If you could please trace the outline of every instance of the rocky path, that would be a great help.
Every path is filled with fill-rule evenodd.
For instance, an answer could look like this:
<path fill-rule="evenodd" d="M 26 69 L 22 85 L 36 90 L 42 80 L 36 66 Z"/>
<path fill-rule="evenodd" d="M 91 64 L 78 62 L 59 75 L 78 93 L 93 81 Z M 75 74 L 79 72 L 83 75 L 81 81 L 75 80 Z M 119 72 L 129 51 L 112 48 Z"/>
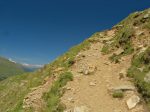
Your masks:
<path fill-rule="evenodd" d="M 132 104 L 134 108 L 130 109 L 127 105 L 127 101 L 131 100 L 131 97 L 138 96 L 140 97 L 136 90 L 125 91 L 124 93 L 124 97 L 122 98 L 114 98 L 113 99 L 111 90 L 114 88 L 134 87 L 134 86 L 125 75 L 125 71 L 129 68 L 131 60 L 131 56 L 123 57 L 121 63 L 117 64 L 111 63 L 108 59 L 109 56 L 105 55 L 102 55 L 100 51 L 101 51 L 102 45 L 101 43 L 96 43 L 98 44 L 93 44 L 89 50 L 79 53 L 76 60 L 78 60 L 71 70 L 74 75 L 74 81 L 68 83 L 66 87 L 67 88 L 68 88 L 61 100 L 64 104 L 66 104 L 67 108 L 65 112 L 146 112 L 145 107 L 144 109 L 144 104 L 141 100 L 140 104 L 137 98 L 135 101 L 136 105 Z"/>
<path fill-rule="evenodd" d="M 34 111 L 32 112 L 43 112 L 42 109 L 43 107 L 44 109 L 45 104 L 42 98 L 43 94 L 43 93 L 48 92 L 52 84 L 53 80 L 54 79 L 50 78 L 48 79 L 47 79 L 46 83 L 35 88 L 33 88 L 31 93 L 27 94 L 25 98 L 24 97 L 23 105 L 23 109 L 24 107 L 25 111 L 29 111 L 30 109 Z"/>

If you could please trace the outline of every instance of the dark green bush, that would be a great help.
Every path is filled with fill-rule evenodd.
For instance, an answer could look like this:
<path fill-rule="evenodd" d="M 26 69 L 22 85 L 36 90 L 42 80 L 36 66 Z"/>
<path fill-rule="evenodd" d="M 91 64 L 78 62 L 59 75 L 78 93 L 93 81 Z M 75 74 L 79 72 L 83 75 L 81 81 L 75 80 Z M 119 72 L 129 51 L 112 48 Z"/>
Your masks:
<path fill-rule="evenodd" d="M 134 56 L 132 60 L 132 64 L 130 68 L 128 70 L 127 76 L 128 74 L 128 76 L 133 78 L 136 86 L 138 87 L 138 91 L 140 92 L 147 103 L 150 104 L 150 83 L 144 81 L 144 78 L 146 74 L 150 71 L 150 48 L 149 48 L 144 52 Z M 142 70 L 139 69 L 142 68 Z"/>
<path fill-rule="evenodd" d="M 124 95 L 123 91 L 117 90 L 119 91 L 114 91 L 113 94 L 113 98 L 123 98 L 124 96 Z"/>
<path fill-rule="evenodd" d="M 119 61 L 121 57 L 121 55 L 119 55 L 114 54 L 108 58 L 113 62 L 117 63 L 121 62 Z"/>
<path fill-rule="evenodd" d="M 108 45 L 104 45 L 101 51 L 101 52 L 105 54 L 109 53 L 109 51 L 110 47 Z"/>

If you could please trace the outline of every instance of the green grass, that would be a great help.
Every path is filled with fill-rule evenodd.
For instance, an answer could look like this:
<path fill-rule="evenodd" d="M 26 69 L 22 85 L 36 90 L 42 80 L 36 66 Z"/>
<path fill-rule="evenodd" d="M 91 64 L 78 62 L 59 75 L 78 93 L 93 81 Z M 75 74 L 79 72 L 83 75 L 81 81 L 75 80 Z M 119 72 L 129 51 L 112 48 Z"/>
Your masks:
<path fill-rule="evenodd" d="M 112 61 L 112 62 L 119 63 L 121 58 L 121 55 L 119 55 L 114 54 L 108 58 Z"/>
<path fill-rule="evenodd" d="M 110 46 L 106 44 L 107 45 L 104 45 L 101 51 L 103 54 L 108 54 L 110 51 Z"/>
<path fill-rule="evenodd" d="M 122 57 L 133 53 L 134 51 L 134 49 L 132 45 L 131 39 L 134 34 L 133 28 L 130 26 L 125 26 L 120 30 L 119 30 L 113 39 L 114 40 L 113 43 L 112 43 L 109 45 L 107 45 L 107 44 L 103 46 L 102 51 L 104 54 L 108 54 L 112 52 L 117 50 L 119 48 L 123 49 L 123 52 L 119 54 L 114 54 L 113 52 L 112 57 L 111 55 L 109 59 L 113 62 L 118 63 L 121 58 Z"/>
<path fill-rule="evenodd" d="M 66 53 L 63 55 L 59 57 L 53 62 L 51 64 L 54 68 L 57 67 L 63 67 L 65 68 L 63 72 L 65 73 L 58 75 L 60 76 L 58 80 L 54 83 L 51 89 L 48 93 L 44 93 L 46 94 L 42 97 L 44 98 L 46 103 L 47 103 L 47 108 L 46 106 L 45 112 L 61 112 L 65 109 L 64 108 L 63 104 L 60 103 L 60 97 L 62 96 L 63 92 L 62 88 L 67 82 L 72 80 L 73 79 L 73 75 L 69 72 L 67 72 L 70 67 L 75 63 L 75 56 L 81 51 L 83 51 L 89 49 L 90 45 L 91 42 L 89 40 L 85 40 L 84 42 L 72 48 Z"/>
<path fill-rule="evenodd" d="M 54 70 L 60 67 L 64 67 L 63 74 L 60 74 L 58 80 L 54 82 L 53 86 L 49 92 L 44 94 L 43 98 L 45 99 L 45 104 L 46 102 L 47 106 L 42 108 L 47 112 L 59 112 L 63 111 L 65 107 L 64 105 L 60 103 L 60 98 L 63 94 L 64 92 L 62 88 L 65 86 L 68 81 L 72 80 L 72 74 L 68 72 L 67 72 L 72 65 L 76 62 L 75 58 L 77 54 L 81 51 L 83 51 L 89 49 L 91 43 L 93 43 L 97 42 L 96 38 L 102 38 L 106 36 L 102 31 L 102 36 L 100 36 L 100 32 L 96 33 L 90 38 L 86 40 L 82 43 L 72 48 L 66 53 L 59 57 L 54 61 L 51 63 L 47 65 L 42 69 L 38 71 L 33 73 L 29 73 L 21 75 L 14 76 L 0 82 L 0 112 L 23 112 L 22 106 L 23 100 L 25 96 L 26 95 L 31 92 L 31 88 L 37 87 L 37 86 L 41 85 L 46 77 L 48 77 L 52 76 Z M 133 26 L 140 25 L 139 27 L 143 27 L 147 25 L 149 26 L 149 19 L 145 20 L 142 20 L 142 18 L 145 14 L 147 12 L 143 11 L 145 12 L 140 12 L 131 14 L 130 16 L 118 24 L 118 25 L 122 25 L 122 26 L 118 28 L 117 27 L 118 31 L 113 39 L 111 44 L 105 44 L 102 50 L 105 54 L 111 53 L 113 51 L 118 50 L 116 49 L 121 48 L 125 51 L 124 52 L 118 55 L 114 55 L 110 58 L 115 61 L 117 61 L 123 56 L 133 53 L 134 50 L 132 45 L 132 41 L 131 37 L 134 36 L 134 31 Z M 129 69 L 128 72 L 128 76 L 134 78 L 136 84 L 148 104 L 150 104 L 150 86 L 149 84 L 144 82 L 144 77 L 145 75 L 150 69 L 149 65 L 150 61 L 149 57 L 149 48 L 147 51 L 133 58 L 132 65 Z M 115 97 L 119 97 L 122 95 L 119 93 L 115 93 L 114 95 Z M 144 70 L 142 72 L 138 69 L 144 66 Z M 17 73 L 16 70 L 15 73 Z"/>
<path fill-rule="evenodd" d="M 113 43 L 109 44 L 105 44 L 102 50 L 102 52 L 104 52 L 106 54 L 113 53 L 111 52 L 118 50 L 116 49 L 121 48 L 125 51 L 121 53 L 117 55 L 118 54 L 113 54 L 109 59 L 114 62 L 118 63 L 122 56 L 124 56 L 137 52 L 136 55 L 133 56 L 132 63 L 131 67 L 128 70 L 128 74 L 127 72 L 128 77 L 130 77 L 134 79 L 135 84 L 138 88 L 139 92 L 143 95 L 143 97 L 149 106 L 150 109 L 150 83 L 145 82 L 144 79 L 145 75 L 150 71 L 150 46 L 145 52 L 138 54 L 139 51 L 135 51 L 132 44 L 132 37 L 135 38 L 134 31 L 135 30 L 134 28 L 135 26 L 140 28 L 141 29 L 150 29 L 150 17 L 145 19 L 143 18 L 147 13 L 149 9 L 146 10 L 142 12 L 137 12 L 132 14 L 121 22 L 117 25 L 115 26 L 118 30 L 118 31 L 113 39 Z M 114 96 L 118 96 L 118 92 L 116 95 L 116 93 L 112 95 Z"/>
<path fill-rule="evenodd" d="M 149 30 L 150 30 L 150 21 L 146 23 L 143 27 L 144 28 L 145 28 Z"/>
<path fill-rule="evenodd" d="M 63 87 L 67 84 L 68 81 L 72 81 L 73 79 L 73 74 L 69 72 L 64 72 L 66 73 L 61 74 L 57 81 L 55 82 L 54 83 L 50 91 L 43 96 L 46 102 L 47 102 L 47 106 L 46 107 L 45 112 L 63 112 L 63 111 L 65 108 L 66 107 L 61 104 L 60 103 L 60 98 L 63 94 L 64 92 L 62 88 Z"/>
<path fill-rule="evenodd" d="M 123 91 L 121 91 L 117 90 L 119 91 L 114 91 L 112 95 L 114 99 L 115 98 L 123 98 L 124 96 L 124 95 Z"/>
<path fill-rule="evenodd" d="M 71 67 L 75 62 L 74 57 L 81 51 L 89 49 L 90 45 L 90 41 L 86 40 L 84 42 L 72 48 L 67 52 L 61 56 L 56 59 L 56 60 L 49 64 L 45 65 L 42 69 L 37 71 L 33 73 L 28 73 L 11 77 L 0 82 L 0 106 L 0 112 L 6 112 L 4 111 L 11 112 L 22 112 L 24 111 L 22 107 L 24 96 L 31 92 L 31 88 L 37 87 L 37 86 L 41 85 L 46 77 L 48 77 L 52 76 L 54 70 L 60 67 L 64 67 L 64 71 L 65 75 L 62 75 L 63 77 L 60 75 L 60 79 L 57 81 L 56 81 L 52 90 L 54 93 L 54 90 L 59 91 L 56 89 L 59 89 L 60 90 L 63 85 L 68 81 L 70 80 L 70 73 L 65 72 L 68 71 L 69 67 Z M 50 99 L 46 100 L 46 103 L 52 107 L 54 109 L 56 105 L 59 105 L 59 108 L 62 108 L 60 104 L 59 99 L 60 98 L 59 94 L 54 95 L 54 94 L 50 94 L 55 96 L 53 96 L 52 100 L 54 101 L 50 101 Z M 53 102 L 53 104 L 50 104 L 50 102 Z M 61 85 L 58 84 L 62 83 L 61 84 Z M 57 86 L 58 88 L 56 88 Z M 32 110 L 30 111 L 32 112 Z"/>
<path fill-rule="evenodd" d="M 89 49 L 90 45 L 90 42 L 87 40 L 84 41 L 84 42 L 76 46 L 71 48 L 68 52 L 59 57 L 53 62 L 50 64 L 57 67 L 63 67 L 67 69 L 73 64 L 75 63 L 74 60 L 76 55 L 81 51 Z"/>
<path fill-rule="evenodd" d="M 117 32 L 114 38 L 113 39 L 113 43 L 109 44 L 105 44 L 102 49 L 102 51 L 104 54 L 108 54 L 116 50 L 121 47 L 124 51 L 122 55 L 127 55 L 133 53 L 134 49 L 133 50 L 131 39 L 134 34 L 134 30 L 133 30 L 132 26 L 129 26 L 127 25 L 125 26 Z"/>
<path fill-rule="evenodd" d="M 120 25 L 124 26 L 128 25 L 139 26 L 143 26 L 141 27 L 145 26 L 146 23 L 147 25 L 147 21 L 148 23 L 150 18 L 144 19 L 143 16 L 144 18 L 145 14 L 147 14 L 150 9 L 145 9 L 147 10 L 136 12 L 131 14 L 126 18 L 119 23 L 114 27 L 116 27 Z M 123 27 L 118 27 L 118 29 L 121 29 Z"/>
<path fill-rule="evenodd" d="M 2 57 L 0 57 L 0 81 L 5 79 L 11 76 L 22 74 L 26 71 L 24 69 L 21 65 L 11 62 L 8 60 Z"/>
<path fill-rule="evenodd" d="M 132 53 L 134 51 L 132 46 L 131 39 L 134 34 L 134 30 L 133 30 L 132 26 L 124 26 L 123 29 L 122 29 L 119 31 L 114 39 L 115 39 L 114 44 L 116 47 L 122 47 L 123 50 L 124 48 L 124 54 L 128 54 L 127 55 Z"/>
<path fill-rule="evenodd" d="M 46 74 L 41 75 L 40 73 L 34 72 L 36 73 L 29 74 L 25 74 L 11 77 L 7 79 L 0 82 L 0 106 L 1 104 L 0 112 L 5 112 L 7 110 L 9 112 L 19 112 L 23 110 L 22 107 L 23 100 L 26 94 L 27 94 L 31 91 L 30 88 L 36 87 L 42 84 L 43 81 L 46 76 Z"/>
<path fill-rule="evenodd" d="M 136 86 L 138 87 L 138 91 L 140 92 L 147 103 L 148 104 L 150 104 L 150 83 L 144 81 L 144 78 L 146 74 L 150 71 L 150 46 L 146 51 L 140 54 L 134 56 L 132 60 L 132 64 L 130 68 L 128 70 L 127 76 L 128 74 L 128 76 L 133 78 Z M 143 68 L 143 70 L 138 69 L 140 68 Z"/>

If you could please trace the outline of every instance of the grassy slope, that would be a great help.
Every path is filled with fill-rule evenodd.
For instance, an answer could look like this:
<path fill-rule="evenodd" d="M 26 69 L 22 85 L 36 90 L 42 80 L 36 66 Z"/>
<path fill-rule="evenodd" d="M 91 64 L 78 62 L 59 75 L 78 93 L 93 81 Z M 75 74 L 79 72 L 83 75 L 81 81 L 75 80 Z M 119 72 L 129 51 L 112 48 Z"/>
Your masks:
<path fill-rule="evenodd" d="M 8 78 L 9 76 L 18 75 L 24 73 L 25 71 L 21 65 L 11 62 L 8 60 L 4 58 L 0 57 L 0 80 L 2 80 Z"/>
<path fill-rule="evenodd" d="M 74 59 L 78 52 L 82 51 L 80 50 L 85 50 L 89 47 L 91 42 L 96 42 L 95 36 L 96 37 L 100 37 L 99 33 L 96 33 L 89 39 L 85 41 L 81 44 L 72 48 L 66 53 L 63 55 L 59 57 L 53 62 L 52 63 L 47 65 L 42 69 L 36 72 L 19 76 L 11 77 L 1 82 L 0 83 L 0 106 L 1 104 L 0 112 L 6 111 L 11 112 L 21 112 L 23 111 L 22 106 L 23 99 L 25 95 L 31 91 L 31 88 L 36 87 L 42 84 L 44 79 L 48 76 L 50 76 L 53 74 L 53 70 L 57 68 L 62 67 L 64 68 L 63 73 L 59 75 L 58 80 L 53 84 L 52 88 L 49 92 L 44 94 L 43 99 L 44 97 L 46 104 L 47 102 L 47 107 L 43 109 L 46 112 L 60 112 L 62 111 L 64 107 L 60 104 L 59 99 L 61 97 L 62 93 L 62 88 L 67 82 L 68 81 L 72 80 L 72 74 L 68 72 L 68 68 L 74 63 Z M 133 37 L 134 31 L 133 25 L 134 26 L 139 26 L 142 28 L 149 29 L 149 25 L 150 21 L 148 20 L 143 20 L 143 16 L 147 13 L 147 9 L 146 11 L 132 14 L 127 18 L 117 25 L 121 25 L 119 26 L 115 26 L 115 28 L 119 30 L 118 31 L 115 37 L 111 40 L 113 42 L 110 44 L 105 44 L 104 48 L 103 48 L 102 52 L 107 53 L 112 52 L 116 50 L 121 47 L 124 51 L 124 52 L 118 55 L 114 55 L 114 56 L 110 58 L 114 61 L 119 59 L 123 56 L 133 53 L 137 53 L 134 49 L 133 44 L 132 46 L 132 41 L 131 37 Z M 141 81 L 137 81 L 136 76 L 136 70 L 131 70 L 129 69 L 130 76 L 132 76 L 135 80 L 135 82 L 138 82 L 139 87 L 146 88 L 141 91 L 150 91 L 149 86 L 150 85 L 147 85 L 143 87 L 141 83 L 140 83 L 143 79 L 144 73 L 141 74 L 142 78 L 137 78 Z M 148 69 L 146 69 L 148 72 L 149 68 L 146 64 L 142 64 L 144 62 L 140 61 L 139 61 L 138 65 L 142 65 L 141 64 L 146 67 Z M 136 69 L 137 65 L 135 67 L 134 62 L 131 67 L 134 66 Z M 135 59 L 133 56 L 133 60 Z"/>
<path fill-rule="evenodd" d="M 139 91 L 143 96 L 143 97 L 147 103 L 149 108 L 150 108 L 150 83 L 144 81 L 144 78 L 146 74 L 150 71 L 150 43 L 149 45 L 150 39 L 150 33 L 147 32 L 148 36 L 148 37 L 142 34 L 138 36 L 135 36 L 136 28 L 136 27 L 142 31 L 144 30 L 146 31 L 150 31 L 150 13 L 150 9 L 147 9 L 147 10 L 131 14 L 125 19 L 117 25 L 114 27 L 118 29 L 116 36 L 111 40 L 109 40 L 113 42 L 111 44 L 107 44 L 103 47 L 102 52 L 105 54 L 112 53 L 118 49 L 121 48 L 124 50 L 122 53 L 115 55 L 117 54 L 114 54 L 109 58 L 113 61 L 117 63 L 118 63 L 122 56 L 133 54 L 133 56 L 131 66 L 128 70 L 128 71 L 127 75 L 132 78 L 136 86 L 138 87 Z M 146 50 L 140 53 L 140 49 L 136 46 L 135 48 L 134 44 L 136 44 L 135 39 L 139 41 L 145 48 L 147 48 Z M 149 15 L 149 17 L 146 18 L 144 17 L 148 15 Z M 145 41 L 145 42 L 143 41 L 144 39 Z"/>
<path fill-rule="evenodd" d="M 44 80 L 47 76 L 51 76 L 53 74 L 53 70 L 57 68 L 61 67 L 65 68 L 63 72 L 58 79 L 59 80 L 54 83 L 53 87 L 57 93 L 59 93 L 62 86 L 64 86 L 67 82 L 68 81 L 72 79 L 72 74 L 67 72 L 68 68 L 72 65 L 74 61 L 74 57 L 76 56 L 79 51 L 87 49 L 90 44 L 91 43 L 87 40 L 83 42 L 83 43 L 72 48 L 66 53 L 63 55 L 59 57 L 53 62 L 51 64 L 45 65 L 42 69 L 37 71 L 33 73 L 25 74 L 12 77 L 9 78 L 0 82 L 0 106 L 1 104 L 0 112 L 3 112 L 7 110 L 9 112 L 22 112 L 23 110 L 22 105 L 24 96 L 28 93 L 31 92 L 31 88 L 37 87 L 38 86 L 42 84 Z M 50 95 L 46 95 L 42 97 L 45 97 L 46 99 L 47 105 L 49 105 L 54 104 L 52 108 L 56 110 L 58 105 L 59 105 L 59 98 L 57 98 L 54 102 L 51 98 L 50 100 Z M 49 94 L 53 94 L 54 91 L 49 91 Z M 67 80 L 64 78 L 68 77 L 68 79 Z M 49 106 L 45 111 L 49 108 L 51 107 Z M 59 85 L 60 87 L 56 86 Z M 65 75 L 63 76 L 61 76 L 61 75 Z M 56 97 L 58 96 L 53 96 Z M 63 85 L 62 83 L 63 81 Z"/>
<path fill-rule="evenodd" d="M 141 53 L 137 55 L 138 54 L 135 54 L 132 60 L 132 64 L 130 68 L 128 69 L 128 73 L 127 75 L 135 80 L 134 81 L 135 84 L 138 88 L 139 92 L 140 92 L 147 103 L 148 105 L 149 110 L 150 108 L 150 82 L 145 82 L 144 79 L 146 75 L 150 70 L 150 47 L 148 47 L 146 51 Z M 142 68 L 141 70 L 139 69 Z"/>

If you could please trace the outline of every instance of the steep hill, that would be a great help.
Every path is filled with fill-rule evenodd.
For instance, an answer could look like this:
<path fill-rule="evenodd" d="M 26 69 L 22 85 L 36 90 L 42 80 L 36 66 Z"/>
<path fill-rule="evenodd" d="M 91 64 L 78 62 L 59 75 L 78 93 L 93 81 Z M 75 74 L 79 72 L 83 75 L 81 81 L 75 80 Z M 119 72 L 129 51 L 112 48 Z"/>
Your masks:
<path fill-rule="evenodd" d="M 9 78 L 0 82 L 0 112 L 149 112 L 150 110 L 150 9 L 146 9 L 148 10 L 133 13 L 111 29 L 106 31 L 98 32 L 93 35 L 82 43 L 72 48 L 66 53 L 59 57 L 53 62 L 45 66 L 41 69 L 35 72 L 12 77 Z"/>
<path fill-rule="evenodd" d="M 18 75 L 20 75 L 27 72 L 32 72 L 36 70 L 41 68 L 43 66 L 41 65 L 34 65 L 24 64 L 20 64 L 10 60 L 3 57 L 0 57 L 0 81 L 5 79 L 11 76 Z"/>
<path fill-rule="evenodd" d="M 22 65 L 12 62 L 5 58 L 1 57 L 0 58 L 0 80 L 2 80 L 8 78 L 10 76 L 17 75 L 21 74 L 25 72 L 25 70 Z"/>

